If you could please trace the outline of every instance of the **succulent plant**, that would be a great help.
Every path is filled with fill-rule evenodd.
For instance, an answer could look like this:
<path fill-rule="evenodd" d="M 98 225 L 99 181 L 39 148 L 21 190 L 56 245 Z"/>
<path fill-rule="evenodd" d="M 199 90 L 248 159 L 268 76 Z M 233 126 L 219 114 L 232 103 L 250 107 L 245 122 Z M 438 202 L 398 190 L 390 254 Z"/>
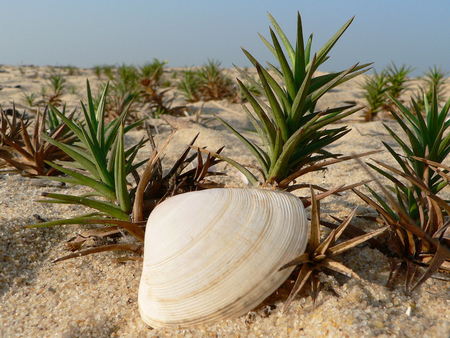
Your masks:
<path fill-rule="evenodd" d="M 44 227 L 65 224 L 111 224 L 115 229 L 108 228 L 107 237 L 119 233 L 119 227 L 125 229 L 139 241 L 143 241 L 143 231 L 141 224 L 156 205 L 166 198 L 179 193 L 209 187 L 204 177 L 215 174 L 208 171 L 209 168 L 218 162 L 209 155 L 204 163 L 200 153 L 188 156 L 190 146 L 184 151 L 167 175 L 162 176 L 160 159 L 161 154 L 168 142 L 158 152 L 155 146 L 151 159 L 134 163 L 137 153 L 148 140 L 143 139 L 129 149 L 124 150 L 124 134 L 144 121 L 139 121 L 129 126 L 124 127 L 127 110 L 108 124 L 105 123 L 105 108 L 108 86 L 106 86 L 96 110 L 88 81 L 87 86 L 88 95 L 87 108 L 83 103 L 82 108 L 85 122 L 73 122 L 51 106 L 52 111 L 63 120 L 76 137 L 78 141 L 76 145 L 69 145 L 44 135 L 42 137 L 57 149 L 73 159 L 73 163 L 65 161 L 60 163 L 46 162 L 49 166 L 67 175 L 63 177 L 52 177 L 47 179 L 90 187 L 93 191 L 83 196 L 77 196 L 53 193 L 44 193 L 42 202 L 51 203 L 78 204 L 98 210 L 94 213 L 69 219 L 64 219 L 34 224 L 29 227 Z M 74 256 L 109 250 L 126 250 L 127 246 L 122 243 L 110 246 L 98 247 L 79 252 Z M 183 172 L 187 165 L 195 159 L 199 160 L 196 168 Z M 127 176 L 133 176 L 136 183 L 132 188 L 128 188 Z M 136 170 L 147 161 L 147 166 L 141 177 Z M 130 244 L 129 249 L 136 252 L 142 247 Z M 75 246 L 71 245 L 71 249 L 80 249 L 82 242 Z M 105 235 L 104 229 L 97 231 Z"/>
<path fill-rule="evenodd" d="M 199 86 L 198 90 L 201 98 L 205 101 L 216 100 L 220 100 L 226 98 L 232 98 L 234 91 L 234 85 L 231 79 L 224 74 L 222 68 L 220 67 L 221 63 L 216 60 L 208 60 L 207 64 L 200 68 L 198 72 L 199 82 Z"/>
<path fill-rule="evenodd" d="M 188 102 L 196 102 L 200 100 L 206 101 L 228 99 L 236 103 L 238 93 L 236 87 L 231 78 L 226 75 L 221 67 L 220 61 L 214 60 L 208 60 L 208 62 L 197 70 L 191 69 L 186 69 L 183 73 L 183 77 L 178 87 L 183 93 Z"/>
<path fill-rule="evenodd" d="M 360 86 L 363 90 L 363 95 L 367 103 L 367 105 L 364 111 L 364 116 L 366 121 L 370 121 L 374 120 L 378 113 L 384 110 L 388 110 L 388 105 L 386 93 L 391 90 L 391 86 L 389 86 L 389 78 L 386 72 L 382 71 L 379 75 L 374 69 L 374 73 L 371 77 L 367 77 L 365 83 Z"/>
<path fill-rule="evenodd" d="M 421 110 L 417 103 L 412 99 L 413 110 L 409 110 L 400 101 L 390 97 L 398 108 L 398 112 L 392 110 L 391 112 L 408 138 L 403 138 L 386 125 L 385 127 L 402 150 L 403 154 L 396 153 L 393 148 L 386 143 L 383 144 L 401 168 L 396 168 L 379 161 L 373 160 L 375 164 L 367 163 L 371 168 L 389 180 L 393 185 L 389 187 L 390 192 L 380 183 L 378 184 L 384 195 L 369 188 L 374 200 L 355 189 L 356 193 L 379 213 L 378 222 L 384 226 L 389 225 L 391 230 L 390 245 L 392 254 L 399 259 L 394 261 L 389 283 L 393 281 L 404 264 L 406 265 L 406 290 L 411 291 L 417 288 L 439 269 L 449 270 L 450 249 L 448 239 L 447 224 L 444 218 L 450 214 L 450 205 L 437 195 L 449 183 L 445 178 L 448 172 L 448 168 L 442 165 L 442 161 L 447 157 L 450 151 L 450 134 L 446 133 L 450 125 L 447 117 L 450 107 L 450 99 L 439 112 L 437 87 L 433 87 L 431 103 L 424 97 L 425 111 Z M 412 286 L 419 265 L 428 267 L 416 283 Z"/>
<path fill-rule="evenodd" d="M 199 85 L 200 79 L 199 79 L 196 71 L 191 69 L 185 69 L 183 72 L 183 76 L 180 83 L 178 84 L 178 88 L 183 94 L 187 102 L 196 102 L 200 100 Z"/>
<path fill-rule="evenodd" d="M 408 67 L 404 64 L 399 68 L 393 63 L 387 67 L 386 72 L 388 81 L 390 85 L 388 91 L 390 95 L 396 99 L 400 99 L 400 97 L 408 88 L 408 83 L 410 80 L 406 77 L 415 69 Z"/>
<path fill-rule="evenodd" d="M 62 144 L 71 144 L 75 141 L 74 135 L 69 132 L 65 123 L 63 122 L 56 124 L 54 120 L 50 123 L 50 129 L 46 128 L 48 112 L 46 107 L 43 113 L 38 112 L 35 121 L 32 135 L 30 136 L 27 130 L 31 122 L 18 115 L 14 107 L 12 113 L 12 121 L 10 121 L 4 111 L 0 109 L 1 118 L 0 141 L 0 157 L 14 170 L 7 170 L 27 176 L 51 176 L 60 174 L 61 172 L 55 168 L 49 165 L 46 161 L 67 160 L 70 158 L 66 154 L 47 140 L 56 140 Z M 73 116 L 73 114 L 66 119 L 70 120 Z"/>
<path fill-rule="evenodd" d="M 47 86 L 42 87 L 42 95 L 44 102 L 57 106 L 62 104 L 61 96 L 63 95 L 66 88 L 66 79 L 62 75 L 58 74 L 52 74 L 49 79 Z"/>
<path fill-rule="evenodd" d="M 327 164 L 327 160 L 335 162 L 339 155 L 328 152 L 324 148 L 342 137 L 350 131 L 346 126 L 326 129 L 333 123 L 357 112 L 360 108 L 352 109 L 354 105 L 343 106 L 322 111 L 314 111 L 318 100 L 328 91 L 368 70 L 368 65 L 355 65 L 344 71 L 312 77 L 315 72 L 328 58 L 328 53 L 351 23 L 352 18 L 311 58 L 312 35 L 305 46 L 303 39 L 303 33 L 300 15 L 298 13 L 297 36 L 297 44 L 295 50 L 274 18 L 269 14 L 270 19 L 280 39 L 277 38 L 274 31 L 270 30 L 273 46 L 264 37 L 260 37 L 280 63 L 280 69 L 268 63 L 271 70 L 280 80 L 276 80 L 250 53 L 243 49 L 245 54 L 257 69 L 262 86 L 242 70 L 237 68 L 243 77 L 267 98 L 269 106 L 257 96 L 249 91 L 238 78 L 238 82 L 254 113 L 245 105 L 242 105 L 264 147 L 252 142 L 227 123 L 219 118 L 249 149 L 258 161 L 263 176 L 262 183 L 256 176 L 243 166 L 228 158 L 222 157 L 238 168 L 255 187 L 261 184 L 272 185 L 282 189 L 287 189 L 290 183 L 309 171 L 320 170 Z M 287 59 L 278 40 L 281 40 L 288 54 Z M 316 166 L 320 161 L 324 161 L 322 166 Z"/>

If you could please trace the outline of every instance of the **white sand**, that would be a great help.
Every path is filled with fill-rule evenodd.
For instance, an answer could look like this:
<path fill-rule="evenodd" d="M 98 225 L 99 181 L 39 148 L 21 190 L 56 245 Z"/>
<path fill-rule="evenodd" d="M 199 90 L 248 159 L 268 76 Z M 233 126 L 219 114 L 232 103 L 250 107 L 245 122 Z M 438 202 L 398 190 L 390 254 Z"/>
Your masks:
<path fill-rule="evenodd" d="M 405 294 L 401 280 L 391 290 L 385 287 L 389 272 L 389 259 L 366 244 L 342 255 L 342 262 L 366 280 L 366 284 L 335 274 L 323 275 L 324 289 L 319 296 L 317 309 L 313 310 L 309 291 L 303 292 L 292 304 L 287 314 L 282 315 L 280 310 L 293 282 L 288 280 L 280 290 L 264 304 L 241 318 L 188 329 L 169 328 L 165 330 L 154 330 L 141 321 L 137 307 L 137 294 L 141 271 L 141 261 L 129 261 L 123 264 L 114 261 L 123 253 L 103 253 L 53 264 L 52 260 L 67 253 L 64 242 L 84 228 L 80 226 L 62 226 L 49 229 L 22 229 L 25 225 L 36 222 L 38 217 L 48 220 L 74 216 L 87 211 L 80 207 L 37 203 L 41 193 L 45 191 L 79 194 L 86 189 L 79 187 L 36 186 L 34 181 L 15 175 L 2 174 L 0 181 L 0 336 L 5 337 L 161 337 L 169 336 L 204 337 L 312 337 L 419 337 L 448 337 L 450 333 L 450 283 L 431 278 L 417 291 L 410 295 Z M 201 135 L 195 144 L 214 150 L 226 144 L 224 154 L 244 163 L 255 163 L 248 151 L 231 133 L 214 121 L 208 128 L 194 123 L 180 123 L 180 129 L 168 148 L 165 163 L 168 167 L 198 131 Z M 22 91 L 39 91 L 50 69 L 43 67 L 23 67 L 22 74 L 18 67 L 2 66 L 0 72 L 0 105 L 7 109 L 13 100 L 21 103 Z M 329 148 L 346 155 L 382 148 L 381 139 L 393 144 L 380 121 L 364 123 L 358 112 L 348 123 L 353 130 Z M 354 161 L 331 166 L 326 172 L 313 173 L 302 177 L 302 181 L 321 185 L 328 188 L 344 183 L 352 184 L 368 177 Z M 347 191 L 339 197 L 329 197 L 322 204 L 322 218 L 330 220 L 329 215 L 343 218 L 358 205 L 358 215 L 376 215 L 355 195 Z M 240 106 L 222 101 L 205 103 L 203 107 L 204 118 L 214 112 L 241 130 L 249 126 Z M 89 78 L 94 89 L 99 82 L 92 70 L 79 70 L 79 75 L 65 77 L 68 81 L 79 89 L 77 94 L 66 94 L 63 98 L 70 109 L 78 107 L 78 100 L 85 98 L 85 79 Z M 334 107 L 346 100 L 360 100 L 357 80 L 345 84 L 325 97 L 318 108 Z M 160 145 L 172 130 L 171 126 L 161 120 L 156 122 L 161 133 L 155 138 Z M 231 185 L 239 184 L 234 170 L 225 165 L 219 167 L 232 177 L 226 182 Z M 366 229 L 377 228 L 375 224 L 359 219 L 354 223 Z M 395 164 L 385 152 L 371 156 L 391 164 Z M 141 131 L 130 133 L 128 141 L 136 140 L 142 135 Z M 140 153 L 142 158 L 148 156 L 151 150 L 147 147 Z M 190 105 L 193 111 L 202 105 L 197 103 Z M 398 129 L 393 121 L 385 120 L 391 127 Z M 300 191 L 299 195 L 308 195 L 307 191 Z"/>

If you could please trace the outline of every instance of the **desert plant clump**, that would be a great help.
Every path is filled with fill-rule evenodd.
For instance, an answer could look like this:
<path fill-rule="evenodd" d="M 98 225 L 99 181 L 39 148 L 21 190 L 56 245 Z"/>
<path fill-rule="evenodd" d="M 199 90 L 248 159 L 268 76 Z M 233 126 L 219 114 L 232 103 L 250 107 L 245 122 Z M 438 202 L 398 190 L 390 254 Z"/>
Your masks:
<path fill-rule="evenodd" d="M 393 97 L 403 103 L 401 97 L 408 89 L 408 82 L 410 82 L 408 76 L 413 70 L 412 66 L 407 67 L 404 63 L 401 67 L 397 67 L 393 62 L 379 73 L 374 70 L 373 76 L 367 76 L 364 83 L 359 86 L 363 90 L 362 95 L 365 100 L 366 106 L 364 110 L 364 119 L 367 121 L 371 121 L 377 118 L 380 112 L 388 112 L 396 107 L 390 98 Z"/>
<path fill-rule="evenodd" d="M 53 118 L 48 119 L 47 107 L 43 113 L 38 112 L 34 123 L 33 133 L 31 137 L 27 130 L 31 123 L 31 120 L 25 120 L 23 116 L 19 116 L 13 107 L 12 120 L 10 121 L 5 112 L 0 108 L 1 127 L 0 132 L 0 157 L 11 169 L 7 169 L 8 172 L 19 173 L 25 176 L 51 176 L 61 174 L 61 172 L 49 165 L 47 161 L 66 160 L 70 158 L 57 147 L 53 146 L 48 140 L 57 140 L 63 144 L 70 145 L 75 141 L 74 135 L 70 133 L 65 123 L 57 123 Z M 67 118 L 72 119 L 73 114 Z"/>
<path fill-rule="evenodd" d="M 47 178 L 57 181 L 90 187 L 93 192 L 83 196 L 76 196 L 52 193 L 44 193 L 42 202 L 78 204 L 95 209 L 97 212 L 68 219 L 64 219 L 36 224 L 29 227 L 44 227 L 65 224 L 102 224 L 111 225 L 106 230 L 88 230 L 98 236 L 117 236 L 123 229 L 135 238 L 139 243 L 119 243 L 86 249 L 62 258 L 64 259 L 102 251 L 117 250 L 126 250 L 141 253 L 144 230 L 143 223 L 153 208 L 163 200 L 173 195 L 188 191 L 219 186 L 204 179 L 215 174 L 208 169 L 219 161 L 209 155 L 204 161 L 200 152 L 189 156 L 190 146 L 185 150 L 169 172 L 163 176 L 160 157 L 170 138 L 158 152 L 156 146 L 150 159 L 134 163 L 137 153 L 150 139 L 143 139 L 128 149 L 124 149 L 124 134 L 144 122 L 140 121 L 125 127 L 124 123 L 128 111 L 124 110 L 120 116 L 108 123 L 105 120 L 108 85 L 104 88 L 99 105 L 95 107 L 88 82 L 88 97 L 87 106 L 81 105 L 85 122 L 72 121 L 52 107 L 53 112 L 66 123 L 69 129 L 77 138 L 77 146 L 68 145 L 44 135 L 45 140 L 74 160 L 73 164 L 65 161 L 60 163 L 46 162 L 54 169 L 63 172 L 67 176 Z M 81 235 L 75 242 L 71 241 L 68 247 L 73 251 L 81 249 L 84 242 Z M 198 163 L 196 167 L 190 170 L 183 170 L 196 158 Z M 147 165 L 141 176 L 137 171 L 146 161 Z M 127 177 L 133 177 L 135 184 L 130 184 Z"/>
<path fill-rule="evenodd" d="M 67 86 L 67 82 L 63 75 L 59 74 L 51 74 L 47 85 L 42 87 L 41 93 L 43 100 L 46 104 L 50 104 L 56 106 L 62 105 L 62 101 L 61 97 L 65 92 Z"/>
<path fill-rule="evenodd" d="M 153 118 L 158 118 L 162 115 L 165 114 L 177 116 L 181 115 L 188 109 L 184 106 L 180 106 L 172 107 L 172 104 L 176 97 L 174 96 L 167 98 L 167 92 L 171 89 L 168 84 L 162 82 L 162 77 L 164 73 L 163 67 L 167 64 L 167 60 L 162 62 L 157 59 L 154 59 L 153 63 L 146 63 L 140 68 L 141 72 L 140 87 L 140 97 L 149 110 L 150 114 Z"/>
<path fill-rule="evenodd" d="M 414 70 L 411 66 L 407 67 L 404 63 L 400 68 L 393 63 L 386 68 L 386 74 L 389 85 L 388 93 L 392 97 L 396 99 L 401 101 L 400 96 L 406 92 L 408 88 L 408 82 L 410 82 L 408 75 Z"/>
<path fill-rule="evenodd" d="M 164 73 L 164 68 L 165 66 L 168 62 L 168 60 L 160 61 L 160 60 L 156 58 L 151 62 L 147 62 L 140 66 L 139 68 L 141 76 L 141 83 L 144 79 L 144 81 L 153 81 L 159 83 L 161 82 L 162 77 Z"/>
<path fill-rule="evenodd" d="M 327 160 L 335 162 L 339 156 L 323 150 L 326 146 L 334 142 L 350 131 L 347 127 L 324 129 L 328 126 L 360 110 L 352 105 L 343 106 L 322 111 L 315 111 L 316 103 L 326 92 L 344 82 L 368 70 L 368 65 L 355 65 L 344 71 L 313 77 L 318 67 L 325 62 L 331 49 L 353 20 L 348 21 L 313 57 L 311 54 L 312 36 L 304 46 L 300 14 L 298 15 L 297 36 L 298 41 L 295 51 L 276 21 L 269 15 L 270 19 L 286 49 L 291 65 L 290 65 L 273 30 L 270 30 L 273 44 L 261 37 L 280 63 L 280 70 L 269 63 L 270 68 L 280 79 L 279 83 L 245 48 L 243 51 L 256 68 L 262 86 L 242 70 L 237 68 L 243 78 L 260 91 L 267 98 L 269 105 L 265 104 L 259 97 L 251 93 L 239 78 L 238 83 L 254 113 L 244 103 L 243 107 L 257 134 L 260 138 L 264 148 L 248 139 L 227 123 L 219 118 L 249 149 L 258 161 L 262 175 L 262 181 L 242 165 L 237 166 L 254 186 L 263 184 L 276 186 L 281 189 L 288 189 L 289 184 L 308 172 L 319 170 L 328 164 Z M 228 158 L 231 163 L 238 164 Z M 318 167 L 319 163 L 324 166 Z"/>
<path fill-rule="evenodd" d="M 354 209 L 347 219 L 333 229 L 322 242 L 321 240 L 320 201 L 318 201 L 312 188 L 311 189 L 311 197 L 312 201 L 311 214 L 311 227 L 308 246 L 305 253 L 282 266 L 280 270 L 296 265 L 302 266 L 293 288 L 283 308 L 285 311 L 295 297 L 302 289 L 309 279 L 312 287 L 312 295 L 313 307 L 315 307 L 317 297 L 320 290 L 320 282 L 319 273 L 324 269 L 334 271 L 349 277 L 351 277 L 362 280 L 355 272 L 333 258 L 362 243 L 366 242 L 384 232 L 389 227 L 380 228 L 378 230 L 352 237 L 346 241 L 337 242 L 348 226 L 355 214 L 357 209 Z"/>
<path fill-rule="evenodd" d="M 115 76 L 113 68 L 113 66 L 109 65 L 104 65 L 100 68 L 102 68 L 103 72 L 107 77 L 111 82 L 113 80 Z"/>
<path fill-rule="evenodd" d="M 126 118 L 129 123 L 133 123 L 141 119 L 149 116 L 157 118 L 162 114 L 181 115 L 187 108 L 183 106 L 172 107 L 175 97 L 169 97 L 170 83 L 163 83 L 164 67 L 168 61 L 160 61 L 154 58 L 153 62 L 148 62 L 139 67 L 124 64 L 118 68 L 116 73 L 108 67 L 108 74 L 110 89 L 107 94 L 105 107 L 106 113 L 106 118 L 109 122 L 121 115 L 123 111 L 127 110 Z M 102 96 L 106 83 L 104 82 L 100 87 L 97 95 L 94 99 L 94 106 L 97 106 Z M 101 74 L 98 69 L 98 74 Z"/>
<path fill-rule="evenodd" d="M 238 91 L 231 78 L 226 75 L 221 67 L 220 61 L 214 60 L 208 60 L 207 63 L 198 69 L 186 69 L 183 73 L 183 77 L 178 87 L 183 93 L 188 102 L 195 102 L 201 100 L 205 101 L 229 99 L 233 102 L 236 102 Z"/>
<path fill-rule="evenodd" d="M 25 105 L 31 108 L 32 108 L 39 105 L 42 102 L 38 101 L 37 102 L 38 94 L 35 92 L 31 92 L 23 91 L 22 94 L 23 97 L 22 100 Z"/>
<path fill-rule="evenodd" d="M 213 154 L 231 164 L 241 171 L 252 185 L 288 191 L 312 187 L 307 184 L 295 184 L 296 180 L 307 173 L 323 169 L 325 166 L 366 155 L 362 154 L 343 157 L 327 151 L 323 148 L 336 141 L 350 131 L 345 127 L 329 128 L 335 122 L 360 110 L 351 105 L 320 111 L 315 110 L 317 102 L 326 92 L 344 82 L 368 70 L 368 65 L 355 65 L 344 71 L 313 77 L 316 69 L 328 59 L 328 53 L 353 20 L 347 22 L 315 55 L 311 55 L 312 36 L 304 45 L 300 14 L 298 14 L 297 37 L 296 49 L 293 48 L 278 24 L 269 13 L 270 19 L 276 31 L 270 30 L 272 43 L 261 37 L 263 41 L 272 52 L 280 64 L 279 69 L 269 63 L 269 68 L 281 81 L 277 81 L 248 51 L 244 52 L 257 69 L 261 85 L 244 71 L 237 68 L 243 78 L 262 93 L 268 101 L 268 105 L 245 87 L 242 81 L 238 79 L 239 85 L 253 111 L 244 104 L 244 109 L 262 143 L 264 148 L 248 139 L 229 124 L 219 118 L 251 151 L 259 163 L 259 178 L 245 166 L 225 156 Z M 287 307 L 297 293 L 308 280 L 312 281 L 314 300 L 318 291 L 318 280 L 315 272 L 323 267 L 352 276 L 357 276 L 350 269 L 332 260 L 334 256 L 381 233 L 384 229 L 368 234 L 362 231 L 355 235 L 350 235 L 351 239 L 343 244 L 334 244 L 350 223 L 351 217 L 329 236 L 324 242 L 320 243 L 320 231 L 319 212 L 315 195 L 311 190 L 311 199 L 301 199 L 306 207 L 313 203 L 313 211 L 310 241 L 305 253 L 292 262 L 287 262 L 283 268 L 294 265 L 303 266 L 286 305 Z M 341 186 L 324 192 L 316 199 L 321 199 L 346 188 Z M 275 32 L 278 34 L 288 54 L 288 59 L 284 53 Z"/>
<path fill-rule="evenodd" d="M 385 71 L 380 72 L 379 75 L 375 70 L 372 76 L 366 78 L 365 83 L 361 85 L 361 89 L 363 89 L 363 96 L 367 103 L 366 107 L 364 110 L 364 117 L 366 121 L 370 121 L 374 120 L 381 111 L 387 111 L 388 103 L 386 93 L 392 88 L 388 85 L 389 83 L 389 77 Z"/>
<path fill-rule="evenodd" d="M 440 67 L 432 66 L 424 73 L 423 80 L 425 83 L 424 85 L 420 85 L 414 94 L 414 99 L 418 107 L 423 111 L 425 110 L 425 101 L 431 102 L 434 90 L 436 91 L 439 102 L 439 104 L 445 101 L 444 94 L 445 87 L 446 83 L 446 75 L 448 75 L 448 72 L 442 71 Z M 409 108 L 413 109 L 413 105 Z"/>
<path fill-rule="evenodd" d="M 204 101 L 216 100 L 220 100 L 226 98 L 232 98 L 234 91 L 234 85 L 230 77 L 226 76 L 223 72 L 220 61 L 214 60 L 208 60 L 208 63 L 202 67 L 200 69 L 198 73 L 199 81 L 199 88 L 198 88 L 200 95 Z"/>
<path fill-rule="evenodd" d="M 183 94 L 187 102 L 195 102 L 200 101 L 199 90 L 198 92 L 199 84 L 199 79 L 195 70 L 188 68 L 182 71 L 183 76 L 181 81 L 178 85 L 178 88 Z"/>
<path fill-rule="evenodd" d="M 100 79 L 101 77 L 102 71 L 102 67 L 100 65 L 96 65 L 93 67 L 93 71 L 97 77 L 97 79 Z"/>
<path fill-rule="evenodd" d="M 406 266 L 405 287 L 407 291 L 415 290 L 439 269 L 450 271 L 450 248 L 448 241 L 448 224 L 445 220 L 450 213 L 450 205 L 438 195 L 448 183 L 445 177 L 449 170 L 441 164 L 450 152 L 450 134 L 446 133 L 450 125 L 448 118 L 450 99 L 439 112 L 438 87 L 433 87 L 431 102 L 424 97 L 425 111 L 421 110 L 415 100 L 411 99 L 414 109 L 410 110 L 399 101 L 391 97 L 398 109 L 390 111 L 408 137 L 403 138 L 386 125 L 387 130 L 403 151 L 400 155 L 388 143 L 383 144 L 398 164 L 399 168 L 374 160 L 375 164 L 367 163 L 371 168 L 389 180 L 391 184 L 388 191 L 383 185 L 379 184 L 382 194 L 369 187 L 374 200 L 356 190 L 355 191 L 360 197 L 377 211 L 379 215 L 378 222 L 384 226 L 389 226 L 391 234 L 389 246 L 394 257 L 389 283 L 393 282 L 403 266 Z M 415 278 L 421 266 L 426 266 L 425 270 L 414 284 Z"/>

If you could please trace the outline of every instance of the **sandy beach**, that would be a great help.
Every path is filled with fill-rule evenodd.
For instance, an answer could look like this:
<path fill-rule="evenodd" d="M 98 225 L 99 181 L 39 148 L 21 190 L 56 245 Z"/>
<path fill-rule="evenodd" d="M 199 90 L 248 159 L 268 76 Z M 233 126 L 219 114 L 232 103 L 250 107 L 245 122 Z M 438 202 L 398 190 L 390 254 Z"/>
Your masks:
<path fill-rule="evenodd" d="M 52 260 L 67 254 L 65 242 L 88 227 L 71 225 L 40 229 L 25 229 L 24 226 L 41 220 L 53 220 L 89 212 L 83 207 L 36 202 L 43 192 L 61 192 L 71 194 L 80 194 L 88 190 L 83 187 L 62 186 L 53 182 L 0 173 L 0 337 L 420 337 L 450 337 L 450 282 L 432 277 L 421 288 L 409 295 L 405 293 L 402 279 L 398 280 L 392 288 L 386 287 L 390 269 L 390 260 L 377 250 L 364 243 L 339 257 L 343 263 L 366 281 L 362 282 L 334 273 L 322 274 L 323 290 L 319 295 L 317 307 L 313 309 L 309 289 L 304 291 L 294 300 L 287 313 L 282 314 L 281 309 L 293 284 L 292 280 L 287 280 L 278 291 L 257 308 L 242 317 L 187 329 L 181 328 L 154 329 L 145 324 L 139 316 L 137 297 L 142 265 L 141 261 L 116 262 L 117 258 L 124 256 L 122 252 L 101 253 L 54 264 Z M 211 115 L 216 114 L 241 131 L 251 127 L 240 104 L 228 100 L 187 103 L 176 89 L 170 89 L 170 95 L 176 95 L 172 106 L 187 105 L 192 115 L 201 108 L 201 123 L 196 123 L 192 116 L 167 119 L 161 118 L 150 121 L 157 126 L 155 140 L 160 146 L 176 126 L 178 131 L 166 150 L 163 166 L 169 168 L 193 137 L 199 133 L 196 145 L 215 150 L 225 145 L 224 154 L 242 163 L 256 165 L 256 161 L 242 143 Z M 385 129 L 383 123 L 401 134 L 399 126 L 386 116 L 371 122 L 365 122 L 360 112 L 339 123 L 351 127 L 351 132 L 330 146 L 329 151 L 346 155 L 356 154 L 383 148 L 382 140 L 400 151 Z M 50 67 L 18 66 L 1 65 L 0 70 L 0 104 L 4 110 L 16 103 L 19 113 L 24 110 L 23 92 L 40 92 L 42 85 L 47 84 Z M 302 183 L 317 184 L 329 189 L 344 183 L 348 185 L 370 178 L 357 162 L 349 161 L 330 166 L 326 171 L 311 173 L 301 177 Z M 356 206 L 359 217 L 377 214 L 352 192 L 348 191 L 338 196 L 327 197 L 321 204 L 321 218 L 332 222 L 332 216 L 344 219 Z M 65 75 L 68 87 L 74 87 L 60 98 L 67 103 L 67 110 L 79 109 L 79 101 L 86 98 L 86 78 L 95 91 L 106 78 L 98 79 L 92 69 L 76 69 L 75 75 Z M 347 101 L 363 102 L 359 85 L 364 79 L 359 77 L 340 86 L 323 97 L 317 109 L 340 106 Z M 223 162 L 217 168 L 228 175 L 224 182 L 229 186 L 244 186 L 236 170 Z M 377 224 L 358 217 L 352 223 L 366 230 L 379 228 Z M 132 144 L 146 134 L 143 129 L 126 134 L 127 145 Z M 384 151 L 364 159 L 376 158 L 394 166 L 396 162 Z M 140 159 L 149 158 L 152 149 L 147 145 L 139 154 Z M 299 190 L 296 195 L 307 196 L 308 190 Z M 229 70 L 231 78 L 237 76 L 237 71 Z M 438 274 L 437 277 L 449 279 L 448 275 Z M 406 93 L 405 100 L 409 101 L 411 91 Z M 448 188 L 445 197 L 450 198 Z M 360 191 L 368 192 L 363 186 Z"/>

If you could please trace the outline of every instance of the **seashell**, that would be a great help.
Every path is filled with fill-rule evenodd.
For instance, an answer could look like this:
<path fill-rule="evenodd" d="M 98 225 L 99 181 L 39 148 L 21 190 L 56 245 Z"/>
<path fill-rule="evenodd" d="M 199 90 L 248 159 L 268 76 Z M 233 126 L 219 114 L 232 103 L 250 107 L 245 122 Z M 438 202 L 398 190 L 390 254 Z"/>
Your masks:
<path fill-rule="evenodd" d="M 308 241 L 309 225 L 303 205 L 300 199 L 289 193 L 280 191 L 261 189 L 209 189 L 175 196 L 165 201 L 153 210 L 148 220 L 145 237 L 143 270 L 139 290 L 139 308 L 142 319 L 153 328 L 176 325 L 185 327 L 223 319 L 231 319 L 243 315 L 258 305 L 281 285 L 293 271 L 294 267 L 278 271 L 281 266 L 304 252 Z"/>

